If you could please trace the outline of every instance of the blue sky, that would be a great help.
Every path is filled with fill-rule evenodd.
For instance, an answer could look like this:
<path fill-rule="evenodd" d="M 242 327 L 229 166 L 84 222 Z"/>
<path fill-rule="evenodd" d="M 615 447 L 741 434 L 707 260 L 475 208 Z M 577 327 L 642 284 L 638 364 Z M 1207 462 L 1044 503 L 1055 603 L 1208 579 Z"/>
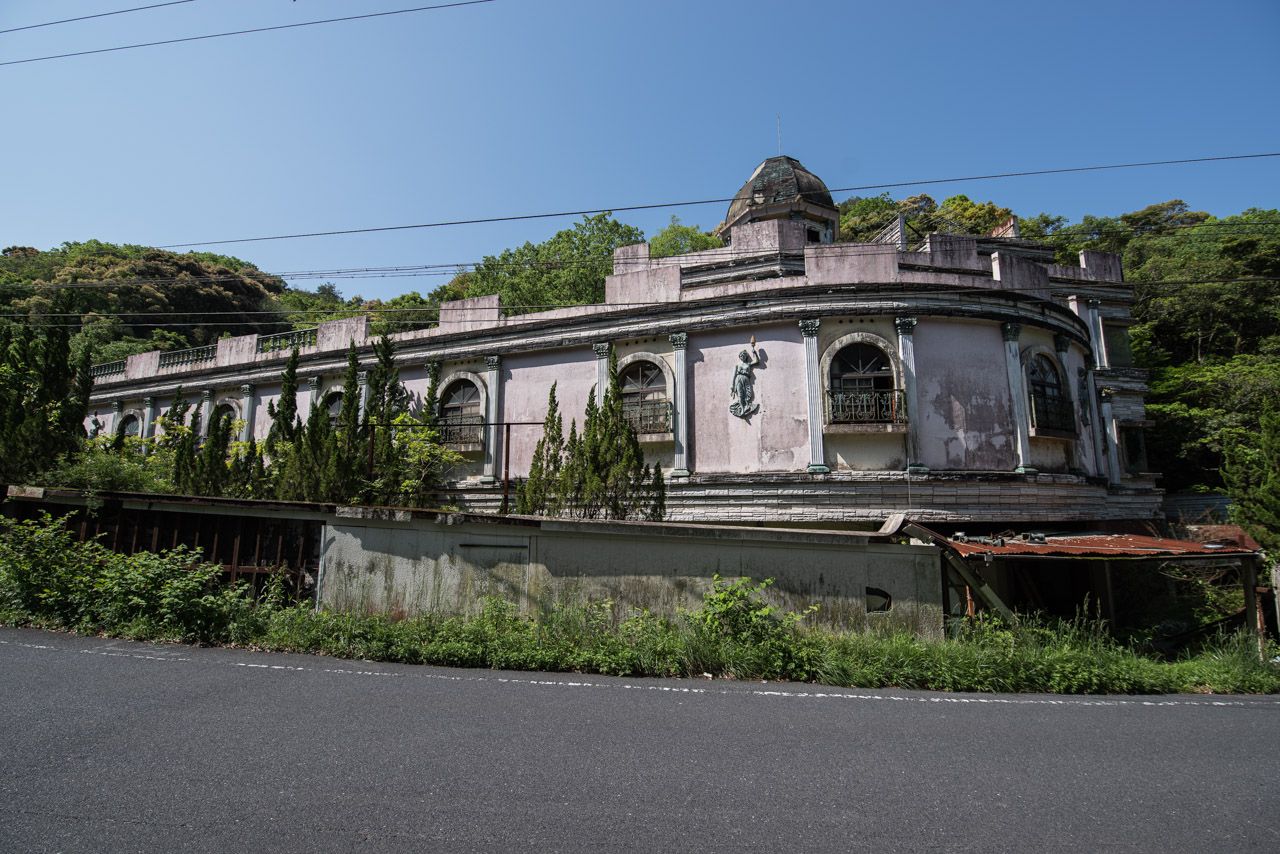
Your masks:
<path fill-rule="evenodd" d="M 1007 172 L 1279 151 L 1280 3 L 1270 0 L 1205 3 L 1077 2 L 1072 4 L 719 0 L 497 0 L 479 5 L 0 67 L 6 121 L 0 243 L 44 248 L 87 239 L 159 245 L 729 197 L 761 160 L 783 149 L 836 188 Z M 1280 158 L 928 185 L 891 191 L 995 200 L 1021 214 L 1114 215 L 1175 197 L 1220 216 L 1279 204 Z M 0 35 L 0 61 L 427 5 L 425 0 L 194 0 L 182 5 Z M 274 272 L 466 263 L 526 241 L 538 242 L 575 221 L 564 218 L 214 246 Z M 0 4 L 0 29 L 144 5 L 160 0 L 6 0 Z M 333 279 L 343 294 L 387 298 L 412 289 L 426 294 L 448 277 Z M 726 204 L 618 214 L 651 236 L 676 212 L 686 224 L 716 225 Z"/>

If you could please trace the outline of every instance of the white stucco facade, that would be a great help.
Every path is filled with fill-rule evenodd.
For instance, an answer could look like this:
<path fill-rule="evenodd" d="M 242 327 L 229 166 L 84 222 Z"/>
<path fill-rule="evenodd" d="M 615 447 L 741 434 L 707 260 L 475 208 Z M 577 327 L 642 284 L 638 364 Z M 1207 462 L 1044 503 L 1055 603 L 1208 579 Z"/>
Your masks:
<path fill-rule="evenodd" d="M 1115 256 L 1085 252 L 1078 267 L 1046 263 L 1026 241 L 936 233 L 912 250 L 893 243 L 837 244 L 800 214 L 788 218 L 775 203 L 769 218 L 743 219 L 729 230 L 730 246 L 673 258 L 649 259 L 647 243 L 618 250 L 604 303 L 505 317 L 496 296 L 444 304 L 437 328 L 392 335 L 405 386 L 421 401 L 428 391 L 428 363 L 439 363 L 442 393 L 455 381 L 475 384 L 486 424 L 480 441 L 461 449 L 467 462 L 456 474 L 457 502 L 469 510 L 497 509 L 505 475 L 524 476 L 541 428 L 552 382 L 565 420 L 581 423 L 612 352 L 623 372 L 645 370 L 643 449 L 667 473 L 669 518 L 680 521 L 874 525 L 896 511 L 922 521 L 1031 523 L 1143 521 L 1155 515 L 1161 495 L 1137 458 L 1125 458 L 1124 433 L 1144 426 L 1145 372 L 1107 362 L 1104 323 L 1123 329 L 1131 296 Z M 234 399 L 252 417 L 244 436 L 265 437 L 287 350 L 255 335 L 221 341 L 205 361 L 164 367 L 153 352 L 100 368 L 89 409 L 111 431 L 127 413 L 164 412 L 180 383 L 189 398 Z M 325 323 L 301 342 L 299 409 L 305 413 L 310 393 L 326 394 L 341 382 L 349 340 L 373 363 L 366 318 Z M 731 413 L 743 351 L 755 361 L 747 371 L 756 409 L 742 416 Z"/>

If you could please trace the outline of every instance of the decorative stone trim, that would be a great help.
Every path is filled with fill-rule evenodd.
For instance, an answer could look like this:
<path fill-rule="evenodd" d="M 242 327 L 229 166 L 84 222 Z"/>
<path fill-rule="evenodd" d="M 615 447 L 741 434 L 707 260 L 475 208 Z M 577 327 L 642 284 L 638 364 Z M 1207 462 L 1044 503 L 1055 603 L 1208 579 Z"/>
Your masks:
<path fill-rule="evenodd" d="M 1018 341 L 1023 327 L 1019 323 L 1007 322 L 1002 324 L 1002 330 L 1003 340 L 1007 342 L 1014 342 Z"/>
<path fill-rule="evenodd" d="M 799 321 L 799 325 L 803 338 L 815 337 L 818 333 L 820 325 L 820 319 L 803 319 Z"/>
<path fill-rule="evenodd" d="M 683 332 L 669 334 L 669 340 L 674 350 L 685 350 L 687 345 L 687 333 Z"/>
<path fill-rule="evenodd" d="M 897 317 L 895 320 L 895 327 L 899 335 L 912 335 L 918 322 L 917 318 L 913 317 Z"/>

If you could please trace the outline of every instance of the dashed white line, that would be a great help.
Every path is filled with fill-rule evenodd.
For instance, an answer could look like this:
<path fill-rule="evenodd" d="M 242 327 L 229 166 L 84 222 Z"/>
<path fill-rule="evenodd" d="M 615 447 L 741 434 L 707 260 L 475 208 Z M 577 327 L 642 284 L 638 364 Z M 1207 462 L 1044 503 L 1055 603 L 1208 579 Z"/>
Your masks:
<path fill-rule="evenodd" d="M 408 677 L 461 682 L 486 682 L 537 687 L 626 690 L 684 694 L 721 695 L 744 693 L 761 697 L 810 700 L 859 700 L 863 701 L 949 704 L 1114 707 L 1134 706 L 1139 707 L 1266 707 L 1280 709 L 1280 697 L 1253 700 L 1163 699 L 1075 697 L 1054 698 L 1005 696 L 915 696 L 899 694 L 881 694 L 767 689 L 737 690 L 619 682 L 602 683 L 580 680 L 561 680 L 499 676 L 459 676 L 424 672 L 413 673 L 335 668 L 314 668 L 241 662 L 214 662 L 218 666 L 228 666 L 254 670 L 300 672 L 306 671 L 339 675 L 396 678 Z M 106 650 L 80 649 L 0 640 L 0 645 L 59 652 L 77 651 L 84 654 L 165 662 L 193 662 L 193 657 L 147 655 Z"/>

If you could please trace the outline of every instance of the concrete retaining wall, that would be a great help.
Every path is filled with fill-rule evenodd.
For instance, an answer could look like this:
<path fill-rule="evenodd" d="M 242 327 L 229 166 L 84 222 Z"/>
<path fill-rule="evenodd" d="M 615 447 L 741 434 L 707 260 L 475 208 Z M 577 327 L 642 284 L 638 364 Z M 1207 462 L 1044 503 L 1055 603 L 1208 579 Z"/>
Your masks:
<path fill-rule="evenodd" d="M 523 613 L 536 613 L 564 603 L 610 599 L 623 609 L 642 608 L 664 616 L 699 607 L 715 576 L 775 579 L 767 598 L 792 611 L 817 603 L 817 621 L 845 627 L 887 622 L 931 637 L 940 633 L 942 618 L 940 554 L 931 547 L 897 545 L 856 534 L 667 524 L 582 522 L 511 517 L 493 523 L 472 515 L 339 508 L 326 529 L 320 585 L 321 603 L 336 609 L 364 612 L 473 614 L 483 607 L 485 596 L 498 596 L 517 603 Z M 867 588 L 883 590 L 893 598 L 888 613 L 867 614 Z"/>

